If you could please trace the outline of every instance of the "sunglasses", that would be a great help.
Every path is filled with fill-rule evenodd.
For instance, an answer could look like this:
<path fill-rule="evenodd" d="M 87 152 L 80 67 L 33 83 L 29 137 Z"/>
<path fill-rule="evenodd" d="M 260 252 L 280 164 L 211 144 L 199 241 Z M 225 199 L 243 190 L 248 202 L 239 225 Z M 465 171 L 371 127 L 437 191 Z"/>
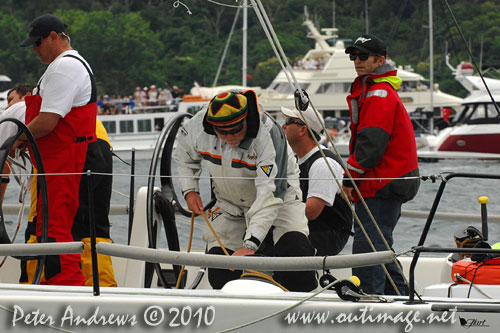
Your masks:
<path fill-rule="evenodd" d="M 234 135 L 238 133 L 243 129 L 244 123 L 245 122 L 241 121 L 238 126 L 232 129 L 228 130 L 222 129 L 218 127 L 214 126 L 213 127 L 214 130 L 221 135 Z"/>
<path fill-rule="evenodd" d="M 369 58 L 370 54 L 362 53 L 358 54 L 353 53 L 349 54 L 350 61 L 355 61 L 357 57 L 358 57 L 360 61 L 365 61 Z"/>
<path fill-rule="evenodd" d="M 33 47 L 39 47 L 44 39 L 46 39 L 48 36 L 44 37 L 40 37 L 35 41 L 33 45 L 35 46 Z"/>
<path fill-rule="evenodd" d="M 306 125 L 302 122 L 297 120 L 292 119 L 294 118 L 286 118 L 285 121 L 285 125 L 289 126 L 287 125 L 295 124 L 299 126 L 304 126 Z"/>

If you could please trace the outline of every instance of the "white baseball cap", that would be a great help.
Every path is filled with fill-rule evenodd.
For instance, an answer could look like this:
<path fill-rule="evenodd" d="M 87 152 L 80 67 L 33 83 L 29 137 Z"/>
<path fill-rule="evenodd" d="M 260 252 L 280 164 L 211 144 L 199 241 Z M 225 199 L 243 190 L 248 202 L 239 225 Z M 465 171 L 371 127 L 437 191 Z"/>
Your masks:
<path fill-rule="evenodd" d="M 293 118 L 304 119 L 310 129 L 311 128 L 316 134 L 320 135 L 323 131 L 324 125 L 324 121 L 322 115 L 319 113 L 316 115 L 313 109 L 310 107 L 307 108 L 306 111 L 300 111 L 296 109 L 289 109 L 281 106 L 281 112 L 287 117 Z"/>

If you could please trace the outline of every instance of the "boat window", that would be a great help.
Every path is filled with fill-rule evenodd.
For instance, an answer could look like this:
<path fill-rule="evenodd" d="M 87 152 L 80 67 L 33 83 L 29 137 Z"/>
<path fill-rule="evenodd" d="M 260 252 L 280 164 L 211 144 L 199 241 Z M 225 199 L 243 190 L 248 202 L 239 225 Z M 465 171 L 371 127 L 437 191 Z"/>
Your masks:
<path fill-rule="evenodd" d="M 419 91 L 423 91 L 427 86 L 422 83 L 418 81 L 403 81 L 398 90 L 400 92 L 406 92 Z"/>
<path fill-rule="evenodd" d="M 187 113 L 194 115 L 196 113 L 203 108 L 204 105 L 194 105 L 196 106 L 191 106 L 187 108 Z"/>
<path fill-rule="evenodd" d="M 133 126 L 133 120 L 123 120 L 121 121 L 120 122 L 120 133 L 130 133 L 134 131 Z"/>
<path fill-rule="evenodd" d="M 457 114 L 457 115 L 453 121 L 453 123 L 454 123 L 458 124 L 463 122 L 465 118 L 466 120 L 471 111 L 472 113 L 473 105 L 468 104 L 464 104 L 461 108 Z"/>
<path fill-rule="evenodd" d="M 102 123 L 106 130 L 108 134 L 112 134 L 116 133 L 116 122 L 114 121 L 102 121 Z"/>
<path fill-rule="evenodd" d="M 351 84 L 349 83 L 340 83 L 324 82 L 326 83 L 321 83 L 316 92 L 316 94 L 324 94 L 343 93 L 349 93 Z"/>
<path fill-rule="evenodd" d="M 282 94 L 293 94 L 294 92 L 295 91 L 293 86 L 288 82 L 280 82 L 275 84 L 275 91 Z M 304 90 L 307 90 L 310 84 L 308 83 L 299 83 L 299 87 Z"/>
<path fill-rule="evenodd" d="M 488 118 L 500 118 L 500 116 L 498 112 L 496 107 L 492 103 L 488 103 L 487 106 L 487 111 L 486 113 Z M 500 105 L 497 104 L 498 109 L 500 110 Z"/>
<path fill-rule="evenodd" d="M 499 123 L 500 117 L 497 112 L 496 109 L 492 103 L 486 103 L 484 104 L 479 104 L 474 107 L 474 112 L 470 113 L 470 115 L 466 118 L 466 122 L 470 124 L 478 124 Z"/>
<path fill-rule="evenodd" d="M 164 125 L 164 118 L 155 118 L 154 121 L 154 125 L 155 131 L 161 131 L 163 129 Z"/>
<path fill-rule="evenodd" d="M 273 81 L 268 88 L 268 89 L 272 89 L 273 90 L 277 87 L 278 83 L 278 82 Z"/>
<path fill-rule="evenodd" d="M 149 119 L 143 119 L 137 121 L 138 128 L 138 132 L 151 132 L 151 120 Z"/>

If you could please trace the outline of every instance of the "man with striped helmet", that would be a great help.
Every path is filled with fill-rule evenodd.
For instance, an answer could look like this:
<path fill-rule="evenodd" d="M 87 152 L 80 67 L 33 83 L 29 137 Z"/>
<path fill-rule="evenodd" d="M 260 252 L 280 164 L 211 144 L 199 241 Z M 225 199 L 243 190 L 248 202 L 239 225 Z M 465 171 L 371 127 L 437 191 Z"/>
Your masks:
<path fill-rule="evenodd" d="M 299 170 L 293 152 L 287 142 L 283 129 L 267 114 L 260 112 L 255 92 L 249 90 L 241 93 L 225 92 L 214 97 L 206 109 L 200 111 L 182 127 L 177 137 L 178 143 L 174 156 L 181 178 L 182 190 L 190 210 L 197 214 L 201 214 L 203 207 L 197 176 L 201 174 L 201 162 L 204 160 L 212 178 L 213 191 L 217 200 L 209 218 L 224 248 L 233 256 L 252 255 L 264 249 L 264 239 L 272 239 L 272 250 L 276 256 L 314 256 L 314 250 L 307 237 L 309 232 L 298 178 Z M 275 272 L 274 279 L 288 289 L 296 291 L 310 291 L 317 286 L 314 272 Z M 226 282 L 239 278 L 242 272 L 219 269 L 209 269 L 209 280 L 213 288 L 222 288 Z M 223 254 L 223 249 L 213 234 L 208 229 L 204 235 L 209 254 Z"/>

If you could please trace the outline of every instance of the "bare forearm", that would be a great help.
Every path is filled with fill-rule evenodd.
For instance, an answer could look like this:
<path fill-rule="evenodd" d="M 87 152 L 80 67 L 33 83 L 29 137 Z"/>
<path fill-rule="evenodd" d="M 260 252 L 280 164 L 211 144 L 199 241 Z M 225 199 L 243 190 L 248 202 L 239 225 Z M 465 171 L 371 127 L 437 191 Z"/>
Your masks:
<path fill-rule="evenodd" d="M 31 121 L 28 125 L 28 127 L 36 139 L 41 138 L 51 133 L 57 125 L 62 116 L 54 113 L 43 112 L 45 113 L 41 113 Z"/>
<path fill-rule="evenodd" d="M 319 198 L 315 197 L 311 197 L 306 200 L 306 216 L 309 221 L 316 219 L 321 213 L 326 203 L 325 201 Z"/>

